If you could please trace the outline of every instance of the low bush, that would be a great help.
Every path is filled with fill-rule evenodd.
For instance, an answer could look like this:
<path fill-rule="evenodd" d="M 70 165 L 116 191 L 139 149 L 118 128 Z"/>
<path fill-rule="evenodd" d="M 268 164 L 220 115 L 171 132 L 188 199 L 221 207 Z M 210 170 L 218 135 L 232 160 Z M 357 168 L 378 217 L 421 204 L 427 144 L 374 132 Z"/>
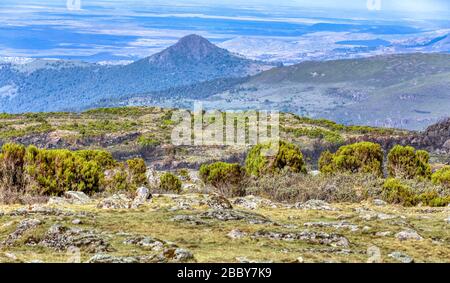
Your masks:
<path fill-rule="evenodd" d="M 53 150 L 39 149 L 34 146 L 25 147 L 17 144 L 4 144 L 0 156 L 0 189 L 13 196 L 14 191 L 19 192 L 46 196 L 59 195 L 68 190 L 85 192 L 87 194 L 97 193 L 106 189 L 117 190 L 134 189 L 139 186 L 147 183 L 145 162 L 141 159 L 128 160 L 125 164 L 116 162 L 110 153 L 100 150 L 89 150 L 73 151 L 61 149 Z M 108 178 L 104 178 L 106 171 L 114 172 Z"/>
<path fill-rule="evenodd" d="M 330 173 L 342 173 L 346 172 L 351 173 L 369 173 L 378 176 L 382 176 L 383 174 L 382 168 L 383 160 L 383 153 L 381 145 L 369 142 L 361 142 L 340 147 L 336 153 L 332 154 L 328 151 L 323 152 L 319 160 L 319 170 L 323 173 L 329 174 Z"/>
<path fill-rule="evenodd" d="M 296 145 L 282 141 L 279 141 L 278 148 L 271 143 L 259 144 L 253 147 L 248 154 L 245 162 L 246 170 L 249 175 L 259 176 L 265 174 L 270 173 L 270 174 L 279 172 L 284 169 L 286 169 L 295 173 L 307 173 L 306 168 L 302 153 Z M 264 154 L 270 152 L 269 155 Z"/>
<path fill-rule="evenodd" d="M 450 166 L 445 166 L 434 173 L 432 174 L 431 179 L 434 184 L 442 185 L 448 188 L 450 188 Z"/>
<path fill-rule="evenodd" d="M 245 169 L 238 164 L 234 164 L 222 162 L 217 162 L 215 163 L 202 165 L 200 169 L 200 177 L 204 182 L 205 184 L 209 184 L 213 186 L 218 189 L 218 192 L 229 197 L 239 196 L 243 196 L 244 192 L 242 189 L 241 184 L 244 179 L 245 175 Z"/>
<path fill-rule="evenodd" d="M 393 204 L 399 204 L 405 206 L 413 206 L 416 204 L 416 200 L 415 195 L 410 187 L 404 184 L 398 179 L 391 178 L 386 180 L 383 186 L 382 194 L 382 198 L 387 202 Z"/>
<path fill-rule="evenodd" d="M 147 168 L 145 162 L 142 158 L 135 158 L 126 161 L 128 171 L 129 175 L 129 184 L 134 187 L 132 188 L 134 189 L 140 186 L 144 186 L 148 184 L 147 175 L 146 176 L 147 170 Z"/>
<path fill-rule="evenodd" d="M 429 155 L 426 151 L 418 150 L 416 151 L 413 147 L 409 146 L 403 146 L 397 145 L 392 148 L 388 155 L 388 165 L 387 165 L 389 176 L 393 178 L 400 178 L 407 179 L 422 178 L 429 179 L 431 176 L 431 167 L 429 164 Z"/>
<path fill-rule="evenodd" d="M 164 173 L 160 178 L 160 189 L 163 191 L 176 193 L 180 193 L 182 188 L 182 183 L 180 179 L 176 176 L 171 173 Z"/>

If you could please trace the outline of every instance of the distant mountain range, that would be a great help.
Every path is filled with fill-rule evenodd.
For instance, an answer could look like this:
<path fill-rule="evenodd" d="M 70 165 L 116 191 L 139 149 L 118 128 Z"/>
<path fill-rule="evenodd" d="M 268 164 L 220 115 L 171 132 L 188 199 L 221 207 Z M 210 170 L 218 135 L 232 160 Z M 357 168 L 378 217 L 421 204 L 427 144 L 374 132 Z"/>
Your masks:
<path fill-rule="evenodd" d="M 126 65 L 97 64 L 73 61 L 34 59 L 9 59 L 0 63 L 0 112 L 79 111 L 96 107 L 139 105 L 153 105 L 190 108 L 194 100 L 202 100 L 206 108 L 231 109 L 276 109 L 306 116 L 332 119 L 342 123 L 404 128 L 411 129 L 421 129 L 450 114 L 450 54 L 430 53 L 416 53 L 397 55 L 387 55 L 348 60 L 310 61 L 284 67 L 265 62 L 247 59 L 212 44 L 207 40 L 195 34 L 180 39 L 178 43 L 154 55 Z M 431 43 L 424 43 L 422 48 L 431 48 L 448 43 L 449 37 L 444 37 Z"/>
<path fill-rule="evenodd" d="M 95 64 L 82 62 L 72 61 L 37 59 L 23 60 L 9 60 L 0 64 L 0 112 L 16 113 L 34 111 L 46 111 L 83 110 L 100 100 L 111 99 L 121 95 L 165 90 L 174 87 L 183 86 L 220 78 L 228 78 L 243 77 L 255 74 L 273 67 L 275 65 L 246 59 L 231 53 L 212 44 L 202 37 L 195 35 L 190 35 L 183 38 L 176 44 L 154 55 L 126 65 Z"/>

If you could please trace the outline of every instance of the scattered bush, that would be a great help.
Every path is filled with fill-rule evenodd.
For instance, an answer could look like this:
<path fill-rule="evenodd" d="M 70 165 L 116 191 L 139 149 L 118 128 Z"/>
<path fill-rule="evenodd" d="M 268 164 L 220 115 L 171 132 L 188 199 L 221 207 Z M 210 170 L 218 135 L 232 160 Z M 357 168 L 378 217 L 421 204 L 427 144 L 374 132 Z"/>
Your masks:
<path fill-rule="evenodd" d="M 129 182 L 133 188 L 134 189 L 140 186 L 144 186 L 148 184 L 147 175 L 146 176 L 147 170 L 147 168 L 145 162 L 142 158 L 135 158 L 126 161 L 128 169 L 129 175 Z"/>
<path fill-rule="evenodd" d="M 39 195 L 59 195 L 68 190 L 85 192 L 91 194 L 110 188 L 125 190 L 146 184 L 146 166 L 142 159 L 127 160 L 126 165 L 115 161 L 109 152 L 98 150 L 89 150 L 73 151 L 60 149 L 56 150 L 39 149 L 34 146 L 25 147 L 17 144 L 5 144 L 2 148 L 0 155 L 0 187 L 2 191 L 8 190 L 10 195 L 17 191 Z M 105 179 L 105 171 L 113 171 L 112 177 Z"/>
<path fill-rule="evenodd" d="M 242 180 L 244 173 L 243 168 L 238 164 L 233 164 L 222 162 L 218 162 L 207 165 L 202 165 L 200 168 L 200 177 L 206 184 L 210 184 L 217 188 L 224 187 L 231 187 L 239 185 Z"/>
<path fill-rule="evenodd" d="M 379 144 L 368 142 L 361 142 L 340 147 L 336 153 L 332 154 L 328 151 L 323 152 L 319 160 L 319 170 L 323 173 L 329 174 L 330 173 L 344 172 L 355 173 L 369 173 L 378 176 L 382 176 L 383 174 L 382 168 L 383 158 L 383 152 Z"/>
<path fill-rule="evenodd" d="M 436 184 L 442 185 L 448 188 L 450 188 L 450 166 L 446 166 L 442 168 L 434 173 L 433 173 L 431 178 L 433 183 Z"/>
<path fill-rule="evenodd" d="M 383 199 L 387 202 L 393 204 L 400 204 L 404 206 L 414 206 L 416 203 L 415 196 L 410 187 L 404 184 L 398 179 L 391 178 L 386 180 L 383 186 L 382 195 Z"/>
<path fill-rule="evenodd" d="M 13 144 L 5 144 L 2 146 L 2 150 L 0 154 L 0 189 L 5 190 L 5 189 L 18 191 L 22 190 L 25 185 L 24 166 L 25 147 L 21 145 Z"/>
<path fill-rule="evenodd" d="M 388 155 L 388 172 L 390 177 L 395 178 L 411 179 L 416 178 L 422 178 L 429 179 L 431 175 L 431 167 L 428 162 L 429 162 L 429 154 L 425 151 L 420 150 L 416 151 L 413 147 L 409 146 L 403 146 L 397 145 L 392 148 Z"/>
<path fill-rule="evenodd" d="M 160 178 L 160 188 L 161 190 L 175 193 L 180 193 L 182 188 L 182 183 L 180 179 L 171 173 L 164 173 Z"/>
<path fill-rule="evenodd" d="M 217 188 L 219 193 L 228 197 L 243 196 L 245 192 L 242 187 L 241 184 L 244 179 L 245 173 L 245 169 L 238 164 L 234 164 L 222 162 L 217 162 L 207 165 L 202 165 L 200 169 L 200 177 L 206 184 L 210 184 Z"/>
<path fill-rule="evenodd" d="M 269 173 L 275 173 L 279 172 L 283 169 L 287 169 L 295 173 L 306 173 L 306 168 L 302 153 L 297 146 L 283 141 L 279 141 L 279 145 L 276 152 L 270 152 L 273 151 L 273 143 L 259 144 L 253 147 L 248 154 L 245 162 L 247 174 L 258 176 Z M 274 156 L 265 156 L 265 152 L 269 152 Z"/>

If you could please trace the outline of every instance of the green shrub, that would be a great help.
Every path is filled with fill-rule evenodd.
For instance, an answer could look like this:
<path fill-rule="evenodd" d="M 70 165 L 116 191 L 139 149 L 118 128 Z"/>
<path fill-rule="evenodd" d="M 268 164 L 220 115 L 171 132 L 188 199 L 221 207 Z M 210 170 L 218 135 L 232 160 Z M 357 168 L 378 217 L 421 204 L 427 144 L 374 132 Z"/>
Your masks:
<path fill-rule="evenodd" d="M 231 186 L 238 185 L 241 181 L 243 177 L 244 171 L 239 164 L 233 164 L 222 162 L 218 162 L 207 165 L 202 165 L 200 168 L 200 177 L 205 183 L 210 184 L 216 187 L 231 185 Z"/>
<path fill-rule="evenodd" d="M 387 202 L 393 204 L 400 204 L 404 206 L 414 206 L 416 203 L 416 198 L 410 187 L 404 184 L 398 179 L 391 178 L 386 180 L 383 186 L 382 193 L 382 198 Z"/>
<path fill-rule="evenodd" d="M 433 173 L 431 178 L 433 183 L 435 184 L 442 185 L 448 188 L 450 188 L 450 166 L 446 166 Z"/>
<path fill-rule="evenodd" d="M 382 168 L 383 158 L 383 152 L 379 144 L 368 142 L 361 142 L 340 147 L 335 154 L 331 154 L 330 152 L 326 151 L 322 154 L 319 160 L 319 168 L 322 173 L 336 173 L 340 172 L 359 173 L 369 173 L 378 176 L 382 176 L 383 174 Z"/>
<path fill-rule="evenodd" d="M 94 161 L 98 163 L 101 167 L 106 168 L 110 168 L 114 167 L 117 163 L 117 162 L 113 157 L 111 153 L 103 150 L 78 150 L 80 151 L 75 151 L 74 153 L 82 158 L 87 161 Z"/>
<path fill-rule="evenodd" d="M 179 193 L 181 192 L 182 184 L 181 180 L 177 177 L 171 173 L 164 173 L 160 178 L 160 188 L 161 190 L 170 192 Z"/>
<path fill-rule="evenodd" d="M 2 150 L 0 154 L 0 189 L 7 189 L 22 190 L 25 185 L 24 166 L 25 147 L 21 145 L 7 143 L 2 146 Z"/>
<path fill-rule="evenodd" d="M 297 146 L 283 141 L 279 141 L 278 151 L 273 153 L 273 156 L 265 156 L 264 152 L 271 150 L 273 144 L 271 143 L 259 144 L 253 147 L 248 154 L 246 160 L 246 170 L 248 174 L 256 176 L 269 173 L 277 173 L 283 169 L 287 169 L 296 173 L 300 172 L 302 173 L 306 173 L 306 168 L 302 153 Z"/>
<path fill-rule="evenodd" d="M 147 168 L 145 162 L 142 158 L 135 158 L 126 161 L 129 172 L 130 179 L 129 182 L 132 186 L 136 188 L 140 186 L 144 186 L 148 184 L 146 172 L 147 174 Z"/>
<path fill-rule="evenodd" d="M 429 154 L 425 151 L 420 150 L 416 151 L 413 147 L 409 146 L 403 146 L 397 145 L 392 148 L 388 155 L 388 172 L 390 177 L 397 178 L 411 179 L 416 178 L 424 178 L 429 179 L 431 175 L 431 167 L 428 162 L 429 162 Z"/>
<path fill-rule="evenodd" d="M 329 151 L 327 150 L 323 152 L 322 153 L 319 159 L 318 164 L 320 172 L 326 174 L 334 173 L 333 160 L 334 155 Z"/>
<path fill-rule="evenodd" d="M 416 203 L 421 203 L 424 205 L 432 207 L 442 207 L 447 206 L 450 202 L 450 196 L 442 197 L 435 191 L 428 191 L 417 196 L 416 199 Z"/>
<path fill-rule="evenodd" d="M 102 155 L 94 151 L 90 152 L 86 151 L 81 154 L 67 150 L 52 150 L 38 149 L 33 146 L 29 146 L 26 151 L 25 162 L 25 169 L 29 177 L 31 187 L 40 194 L 49 195 L 59 195 L 68 190 L 81 191 L 90 194 L 100 191 L 100 186 L 104 176 L 104 168 L 94 158 Z M 93 158 L 91 161 L 89 157 Z"/>

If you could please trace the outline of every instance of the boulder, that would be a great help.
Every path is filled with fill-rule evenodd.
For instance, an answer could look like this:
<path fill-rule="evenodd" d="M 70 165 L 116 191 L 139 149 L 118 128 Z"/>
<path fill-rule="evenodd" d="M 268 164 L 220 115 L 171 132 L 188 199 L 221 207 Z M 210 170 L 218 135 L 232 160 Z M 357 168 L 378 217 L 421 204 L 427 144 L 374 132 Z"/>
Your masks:
<path fill-rule="evenodd" d="M 249 196 L 241 197 L 237 198 L 233 200 L 233 204 L 250 210 L 254 210 L 260 208 L 260 207 L 264 207 L 277 208 L 277 205 L 271 201 L 267 199 L 262 198 L 251 195 L 247 195 Z"/>
<path fill-rule="evenodd" d="M 173 262 L 185 262 L 192 261 L 195 259 L 194 258 L 193 254 L 189 251 L 185 249 L 179 248 L 168 248 L 163 251 L 162 255 L 169 260 Z"/>
<path fill-rule="evenodd" d="M 373 205 L 378 206 L 386 206 L 387 204 L 386 202 L 380 199 L 375 199 L 372 201 Z"/>
<path fill-rule="evenodd" d="M 412 240 L 423 240 L 423 239 L 416 231 L 412 230 L 407 230 L 399 232 L 395 235 L 397 239 L 401 240 L 399 241 Z"/>
<path fill-rule="evenodd" d="M 230 231 L 227 235 L 229 238 L 234 239 L 240 239 L 245 237 L 246 235 L 247 237 L 247 233 L 240 231 L 242 230 L 236 229 L 234 229 Z"/>
<path fill-rule="evenodd" d="M 133 201 L 131 205 L 131 208 L 137 208 L 142 205 L 149 199 L 151 198 L 151 194 L 149 189 L 145 187 L 141 187 L 136 190 L 136 196 Z"/>
<path fill-rule="evenodd" d="M 252 235 L 253 238 L 266 238 L 274 240 L 293 241 L 304 241 L 310 243 L 316 244 L 329 245 L 335 247 L 349 248 L 349 243 L 348 239 L 341 235 L 335 234 L 330 234 L 322 232 L 305 231 L 293 232 L 283 232 L 262 230 L 257 232 Z"/>
<path fill-rule="evenodd" d="M 106 198 L 102 200 L 98 203 L 97 207 L 101 209 L 126 209 L 130 208 L 132 200 L 127 197 L 126 195 L 122 194 L 114 194 L 113 196 Z"/>
<path fill-rule="evenodd" d="M 397 251 L 389 254 L 388 256 L 402 263 L 413 263 L 414 261 L 415 260 L 411 257 L 403 253 Z"/>
<path fill-rule="evenodd" d="M 70 203 L 75 204 L 86 204 L 90 202 L 92 202 L 91 201 L 90 197 L 85 194 L 85 193 L 77 191 L 67 191 L 64 193 L 64 197 L 69 200 Z"/>
<path fill-rule="evenodd" d="M 219 210 L 224 209 L 232 209 L 232 206 L 229 200 L 223 196 L 216 194 L 210 194 L 207 198 L 206 202 L 209 207 L 213 209 Z"/>
<path fill-rule="evenodd" d="M 138 258 L 132 257 L 126 257 L 114 256 L 106 254 L 96 254 L 87 261 L 87 263 L 138 263 L 140 262 Z"/>
<path fill-rule="evenodd" d="M 334 208 L 328 203 L 322 200 L 309 200 L 303 203 L 298 203 L 293 206 L 298 209 L 318 210 L 322 210 L 333 211 L 338 209 Z"/>

